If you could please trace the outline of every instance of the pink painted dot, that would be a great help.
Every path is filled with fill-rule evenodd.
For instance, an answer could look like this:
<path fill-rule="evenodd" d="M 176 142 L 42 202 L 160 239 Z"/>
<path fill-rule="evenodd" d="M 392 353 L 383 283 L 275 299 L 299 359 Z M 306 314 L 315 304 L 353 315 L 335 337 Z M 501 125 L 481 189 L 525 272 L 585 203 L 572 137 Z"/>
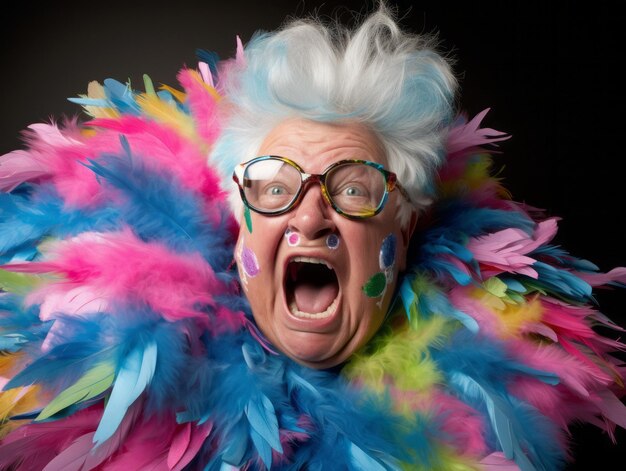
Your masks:
<path fill-rule="evenodd" d="M 295 246 L 299 244 L 300 238 L 298 233 L 293 232 L 289 234 L 287 240 L 289 245 L 291 246 Z"/>

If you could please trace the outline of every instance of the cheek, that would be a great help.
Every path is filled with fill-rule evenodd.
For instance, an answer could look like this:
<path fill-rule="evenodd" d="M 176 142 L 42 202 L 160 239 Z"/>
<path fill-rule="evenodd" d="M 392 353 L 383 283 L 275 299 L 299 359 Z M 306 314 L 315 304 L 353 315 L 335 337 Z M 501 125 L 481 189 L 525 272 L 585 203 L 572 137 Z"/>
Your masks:
<path fill-rule="evenodd" d="M 268 218 L 252 213 L 247 223 L 245 213 L 241 219 L 240 233 L 235 252 L 235 258 L 243 285 L 248 290 L 248 284 L 252 286 L 258 283 L 263 284 L 268 283 L 274 272 L 277 249 L 282 240 L 286 236 L 284 226 L 278 218 Z M 254 228 L 252 232 L 248 231 L 250 227 Z"/>
<path fill-rule="evenodd" d="M 235 252 L 235 258 L 238 268 L 241 281 L 244 288 L 247 292 L 249 281 L 259 275 L 261 268 L 256 254 L 254 250 L 247 246 L 245 237 L 240 237 Z"/>

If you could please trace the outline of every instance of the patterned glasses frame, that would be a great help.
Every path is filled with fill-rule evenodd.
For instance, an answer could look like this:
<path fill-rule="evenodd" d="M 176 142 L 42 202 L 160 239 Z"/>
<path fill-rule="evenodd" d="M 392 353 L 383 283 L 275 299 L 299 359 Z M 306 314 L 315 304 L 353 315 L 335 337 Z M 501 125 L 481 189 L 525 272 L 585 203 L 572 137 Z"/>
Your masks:
<path fill-rule="evenodd" d="M 389 193 L 397 188 L 407 201 L 411 202 L 409 195 L 397 180 L 396 174 L 385 169 L 382 164 L 365 160 L 355 159 L 347 159 L 338 161 L 330 165 L 320 174 L 308 174 L 295 162 L 287 158 L 274 155 L 260 156 L 238 165 L 233 173 L 233 180 L 238 185 L 242 201 L 251 210 L 264 215 L 279 215 L 288 212 L 300 202 L 305 186 L 310 183 L 319 183 L 325 201 L 339 214 L 346 218 L 356 220 L 370 218 L 381 212 L 387 201 Z M 326 177 L 332 170 L 347 164 L 362 164 L 374 168 L 382 174 L 385 180 L 385 191 L 378 206 L 374 209 L 364 211 L 360 214 L 348 214 L 335 204 L 329 194 L 326 184 Z M 294 168 L 300 173 L 301 181 L 298 190 L 290 202 L 284 207 L 274 210 L 266 210 L 256 207 L 249 203 L 244 191 L 243 177 L 248 166 L 263 160 L 277 160 L 289 165 Z"/>

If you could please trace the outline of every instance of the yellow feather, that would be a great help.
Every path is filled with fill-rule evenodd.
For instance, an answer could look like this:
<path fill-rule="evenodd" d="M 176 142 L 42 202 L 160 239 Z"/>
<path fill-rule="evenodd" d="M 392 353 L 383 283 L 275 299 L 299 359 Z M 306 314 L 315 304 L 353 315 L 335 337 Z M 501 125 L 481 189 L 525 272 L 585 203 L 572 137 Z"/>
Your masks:
<path fill-rule="evenodd" d="M 501 338 L 507 338 L 519 336 L 526 326 L 541 321 L 543 309 L 539 300 L 535 297 L 531 298 L 527 298 L 525 303 L 519 303 L 510 301 L 506 294 L 502 295 L 491 286 L 486 286 L 487 289 L 481 288 L 475 288 L 471 293 L 472 297 L 481 301 L 494 315 L 495 319 L 498 319 L 499 334 Z"/>
<path fill-rule="evenodd" d="M 160 90 L 164 90 L 169 92 L 173 95 L 175 99 L 181 103 L 184 103 L 186 99 L 186 94 L 172 87 L 165 84 L 162 84 L 159 88 Z"/>
<path fill-rule="evenodd" d="M 432 441 L 429 443 L 430 449 L 430 456 L 438 458 L 436 462 L 432 462 L 427 465 L 423 464 L 423 458 L 415 454 L 413 450 L 405 450 L 408 454 L 414 456 L 412 462 L 400 462 L 400 468 L 405 471 L 479 471 L 484 468 L 472 457 L 459 455 L 451 447 L 443 445 L 439 442 Z"/>
<path fill-rule="evenodd" d="M 0 439 L 12 430 L 21 425 L 21 421 L 8 421 L 9 417 L 17 415 L 37 409 L 40 405 L 38 400 L 39 386 L 35 385 L 31 386 L 14 388 L 0 393 Z"/>
<path fill-rule="evenodd" d="M 395 327 L 393 332 L 381 334 L 372 342 L 373 348 L 369 348 L 365 351 L 358 352 L 344 369 L 342 373 L 349 379 L 365 385 L 378 393 L 384 393 L 389 385 L 401 391 L 426 391 L 441 380 L 441 376 L 435 364 L 428 355 L 428 346 L 438 341 L 446 329 L 447 321 L 439 316 L 434 316 L 429 319 L 421 321 L 419 330 L 410 329 L 408 325 Z"/>
<path fill-rule="evenodd" d="M 162 100 L 157 95 L 141 94 L 135 99 L 145 114 L 159 122 L 170 126 L 176 129 L 178 133 L 197 142 L 198 138 L 195 129 L 192 117 L 176 108 L 176 106 Z"/>
<path fill-rule="evenodd" d="M 85 105 L 83 107 L 86 113 L 95 118 L 115 118 L 119 117 L 119 113 L 115 109 L 108 107 L 104 107 Z M 106 94 L 102 85 L 96 81 L 92 81 L 88 84 L 87 95 L 78 95 L 82 98 L 99 99 L 107 99 Z"/>
<path fill-rule="evenodd" d="M 20 351 L 15 353 L 0 353 L 0 377 L 12 377 L 16 370 L 18 370 L 20 361 L 23 355 Z"/>

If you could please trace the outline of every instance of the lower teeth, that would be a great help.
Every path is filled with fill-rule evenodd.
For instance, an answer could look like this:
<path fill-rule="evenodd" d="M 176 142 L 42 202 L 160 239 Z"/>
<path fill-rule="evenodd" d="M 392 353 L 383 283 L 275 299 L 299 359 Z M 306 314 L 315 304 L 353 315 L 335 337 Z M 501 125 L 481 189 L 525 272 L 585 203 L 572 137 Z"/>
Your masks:
<path fill-rule="evenodd" d="M 328 317 L 332 315 L 336 311 L 338 302 L 336 297 L 324 312 L 316 313 L 309 313 L 298 310 L 296 303 L 293 300 L 290 305 L 290 310 L 292 314 L 296 317 L 300 318 L 315 319 L 323 319 Z"/>

